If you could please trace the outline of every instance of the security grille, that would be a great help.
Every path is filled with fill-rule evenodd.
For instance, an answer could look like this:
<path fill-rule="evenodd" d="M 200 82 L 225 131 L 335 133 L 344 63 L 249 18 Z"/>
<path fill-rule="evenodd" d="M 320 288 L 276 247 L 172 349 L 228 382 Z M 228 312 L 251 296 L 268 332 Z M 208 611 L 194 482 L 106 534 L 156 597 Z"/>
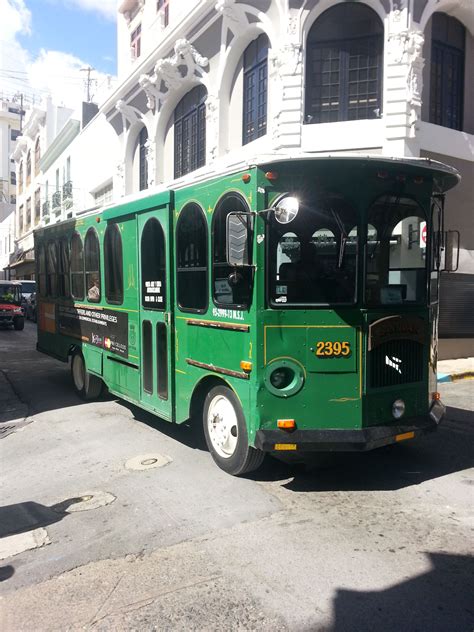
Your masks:
<path fill-rule="evenodd" d="M 369 361 L 370 387 L 377 388 L 412 383 L 421 381 L 423 377 L 423 357 L 424 345 L 416 341 L 403 339 L 384 342 L 373 349 L 369 353 Z"/>

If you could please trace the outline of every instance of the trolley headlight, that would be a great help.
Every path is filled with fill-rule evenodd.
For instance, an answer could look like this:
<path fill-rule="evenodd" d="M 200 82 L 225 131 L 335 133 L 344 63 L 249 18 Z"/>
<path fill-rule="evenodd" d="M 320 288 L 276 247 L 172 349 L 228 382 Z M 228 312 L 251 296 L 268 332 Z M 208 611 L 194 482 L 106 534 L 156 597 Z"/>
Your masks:
<path fill-rule="evenodd" d="M 298 363 L 290 358 L 272 362 L 265 368 L 264 381 L 266 388 L 273 394 L 280 397 L 288 397 L 297 393 L 302 387 L 304 383 L 304 368 Z"/>
<path fill-rule="evenodd" d="M 399 399 L 398 399 L 393 402 L 392 407 L 392 414 L 395 419 L 400 419 L 403 415 L 405 411 L 405 404 L 403 400 Z"/>

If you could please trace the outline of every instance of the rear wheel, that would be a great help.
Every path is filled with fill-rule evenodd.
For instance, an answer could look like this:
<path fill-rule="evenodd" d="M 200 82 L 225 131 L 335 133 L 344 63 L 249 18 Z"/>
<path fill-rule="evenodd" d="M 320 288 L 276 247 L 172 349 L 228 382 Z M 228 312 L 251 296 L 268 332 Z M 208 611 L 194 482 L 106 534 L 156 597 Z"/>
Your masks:
<path fill-rule="evenodd" d="M 82 354 L 80 351 L 76 351 L 72 356 L 71 367 L 71 373 L 74 389 L 81 398 L 87 400 L 91 400 L 100 396 L 103 384 L 102 380 L 96 376 L 89 373 L 86 369 L 85 362 Z"/>
<path fill-rule="evenodd" d="M 204 433 L 208 448 L 216 464 L 227 473 L 238 476 L 257 469 L 264 460 L 264 453 L 248 445 L 248 433 L 242 408 L 238 399 L 233 391 L 225 386 L 216 386 L 209 391 L 204 402 L 203 417 Z"/>
<path fill-rule="evenodd" d="M 24 329 L 24 318 L 25 317 L 22 316 L 14 318 L 13 323 L 14 329 L 19 331 Z"/>

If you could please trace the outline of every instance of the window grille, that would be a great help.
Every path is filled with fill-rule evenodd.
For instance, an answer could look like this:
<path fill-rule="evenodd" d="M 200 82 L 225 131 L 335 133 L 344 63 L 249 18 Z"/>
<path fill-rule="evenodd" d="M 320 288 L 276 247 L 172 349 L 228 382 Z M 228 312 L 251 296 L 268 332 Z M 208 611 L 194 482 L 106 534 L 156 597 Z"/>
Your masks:
<path fill-rule="evenodd" d="M 175 141 L 175 177 L 177 178 L 191 172 L 205 164 L 206 128 L 206 110 L 205 101 L 207 97 L 207 92 L 204 86 L 197 86 L 184 96 L 175 109 L 174 119 Z"/>
<path fill-rule="evenodd" d="M 246 144 L 266 134 L 267 128 L 267 65 L 269 42 L 267 36 L 263 34 L 251 42 L 244 53 L 243 121 L 243 144 Z"/>
<path fill-rule="evenodd" d="M 464 78 L 465 40 L 465 28 L 458 20 L 443 13 L 437 13 L 433 14 L 432 29 L 431 71 L 430 86 L 430 122 L 439 125 L 453 129 L 462 130 L 463 124 Z"/>
<path fill-rule="evenodd" d="M 339 5 L 324 12 L 311 29 L 308 37 L 306 67 L 306 94 L 305 123 L 319 123 L 376 118 L 380 116 L 382 102 L 383 42 L 383 27 L 381 21 L 372 9 L 352 2 Z"/>

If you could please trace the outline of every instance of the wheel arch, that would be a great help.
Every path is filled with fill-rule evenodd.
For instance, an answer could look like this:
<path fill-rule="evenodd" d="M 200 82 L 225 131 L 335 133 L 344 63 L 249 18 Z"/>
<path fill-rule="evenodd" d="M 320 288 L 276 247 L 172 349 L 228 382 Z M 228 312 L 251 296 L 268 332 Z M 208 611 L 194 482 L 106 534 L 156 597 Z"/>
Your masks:
<path fill-rule="evenodd" d="M 226 386 L 232 390 L 240 401 L 240 397 L 231 384 L 227 380 L 215 375 L 207 375 L 202 378 L 199 381 L 194 387 L 190 402 L 189 411 L 189 418 L 192 420 L 198 418 L 202 411 L 205 399 L 208 392 L 215 386 Z"/>

